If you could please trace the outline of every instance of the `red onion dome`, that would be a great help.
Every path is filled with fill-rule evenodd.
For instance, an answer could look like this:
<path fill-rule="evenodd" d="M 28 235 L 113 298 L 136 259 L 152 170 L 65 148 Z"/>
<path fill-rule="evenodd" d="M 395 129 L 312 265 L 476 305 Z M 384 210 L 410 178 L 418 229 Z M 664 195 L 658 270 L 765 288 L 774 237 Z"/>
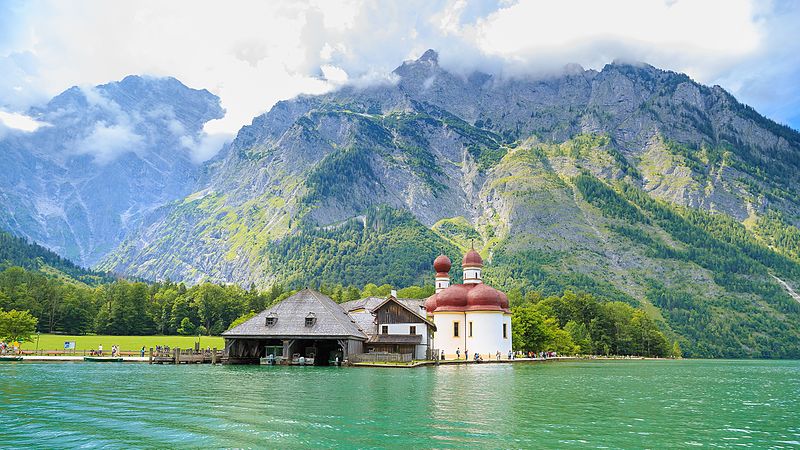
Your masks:
<path fill-rule="evenodd" d="M 503 310 L 500 292 L 490 286 L 481 283 L 476 285 L 469 292 L 467 296 L 467 310 Z"/>
<path fill-rule="evenodd" d="M 498 292 L 500 296 L 500 305 L 502 309 L 508 310 L 509 308 L 509 301 L 507 295 L 501 291 L 498 291 Z"/>
<path fill-rule="evenodd" d="M 463 259 L 462 266 L 465 267 L 482 267 L 483 263 L 482 258 L 478 252 L 474 249 L 470 249 L 465 255 Z"/>
<path fill-rule="evenodd" d="M 425 309 L 427 313 L 431 313 L 435 311 L 437 304 L 436 300 L 437 294 L 433 294 L 425 300 L 424 305 Z"/>
<path fill-rule="evenodd" d="M 469 287 L 459 284 L 452 285 L 436 294 L 436 311 L 462 311 L 467 305 L 467 295 L 469 291 Z"/>
<path fill-rule="evenodd" d="M 451 260 L 446 255 L 442 254 L 435 258 L 433 263 L 433 267 L 437 274 L 437 275 L 442 274 L 446 276 L 449 272 L 452 266 Z"/>

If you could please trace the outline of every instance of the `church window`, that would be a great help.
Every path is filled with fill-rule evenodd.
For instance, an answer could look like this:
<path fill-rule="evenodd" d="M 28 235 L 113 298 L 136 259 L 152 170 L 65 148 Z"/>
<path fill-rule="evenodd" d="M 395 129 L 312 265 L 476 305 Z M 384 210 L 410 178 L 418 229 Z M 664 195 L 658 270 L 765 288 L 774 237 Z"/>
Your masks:
<path fill-rule="evenodd" d="M 473 323 L 471 320 L 469 323 L 469 331 L 468 336 L 471 337 L 473 336 Z"/>
<path fill-rule="evenodd" d="M 388 326 L 389 325 L 383 325 L 382 328 L 382 334 L 387 334 L 389 333 Z"/>
<path fill-rule="evenodd" d="M 506 339 L 508 338 L 507 331 L 507 324 L 505 323 L 504 322 L 502 326 L 503 334 L 503 338 Z"/>
<path fill-rule="evenodd" d="M 416 326 L 410 326 L 410 333 L 411 335 L 415 335 L 417 334 L 416 331 Z"/>
<path fill-rule="evenodd" d="M 458 321 L 454 321 L 453 324 L 453 337 L 459 337 L 459 327 L 460 323 Z"/>

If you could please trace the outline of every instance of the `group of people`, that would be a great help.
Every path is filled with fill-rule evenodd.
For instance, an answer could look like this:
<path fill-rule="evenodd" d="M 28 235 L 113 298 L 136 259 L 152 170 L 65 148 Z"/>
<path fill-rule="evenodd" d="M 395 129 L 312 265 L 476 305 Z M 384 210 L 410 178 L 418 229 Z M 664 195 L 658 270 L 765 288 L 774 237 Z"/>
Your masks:
<path fill-rule="evenodd" d="M 17 342 L 11 343 L 7 343 L 3 341 L 0 341 L 0 354 L 19 354 L 19 345 Z"/>
<path fill-rule="evenodd" d="M 537 353 L 530 351 L 526 354 L 528 358 L 538 358 L 536 357 L 543 359 L 557 357 L 557 352 L 552 351 L 544 352 L 544 351 Z"/>
<path fill-rule="evenodd" d="M 515 352 L 509 350 L 506 356 L 509 361 L 518 358 L 523 358 L 525 357 L 533 359 L 538 357 L 544 359 L 558 357 L 557 352 L 550 351 L 546 352 L 542 351 L 537 353 L 532 351 L 524 352 L 519 351 Z M 473 361 L 478 362 L 484 361 L 483 356 L 478 353 L 473 353 Z M 501 361 L 503 354 L 498 350 L 495 354 L 496 361 Z M 456 351 L 456 359 L 461 359 L 460 346 Z M 465 348 L 464 355 L 464 360 L 469 360 L 469 352 Z M 440 355 L 440 360 L 445 360 L 445 354 L 443 349 Z"/>
<path fill-rule="evenodd" d="M 479 362 L 484 361 L 483 356 L 479 353 L 473 353 L 473 358 L 475 362 Z M 507 354 L 507 359 L 510 360 L 514 359 L 515 355 L 510 349 Z M 501 361 L 502 354 L 498 349 L 495 355 L 497 361 Z M 461 352 L 459 347 L 456 351 L 456 359 L 461 359 Z M 464 359 L 469 361 L 469 351 L 465 349 L 464 354 Z M 443 349 L 440 355 L 440 360 L 445 360 L 445 354 Z"/>
<path fill-rule="evenodd" d="M 93 349 L 90 350 L 90 356 L 103 356 L 103 346 L 104 345 L 100 344 L 97 350 Z M 114 357 L 121 356 L 121 351 L 119 346 L 117 345 L 112 345 L 111 350 L 111 356 Z"/>

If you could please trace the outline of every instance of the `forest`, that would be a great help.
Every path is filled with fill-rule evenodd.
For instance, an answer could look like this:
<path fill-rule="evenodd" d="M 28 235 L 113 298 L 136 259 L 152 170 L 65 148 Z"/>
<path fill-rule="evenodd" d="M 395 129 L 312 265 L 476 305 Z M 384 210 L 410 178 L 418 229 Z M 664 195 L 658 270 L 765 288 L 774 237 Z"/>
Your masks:
<path fill-rule="evenodd" d="M 296 292 L 278 284 L 264 291 L 246 290 L 238 286 L 203 283 L 187 288 L 183 283 L 163 282 L 149 283 L 120 280 L 94 287 L 50 277 L 13 265 L 0 272 L 0 311 L 27 311 L 38 320 L 37 331 L 45 333 L 131 335 L 217 335 Z M 514 299 L 514 342 L 517 350 L 556 351 L 562 354 L 587 353 L 609 355 L 671 356 L 674 351 L 658 326 L 641 310 L 621 302 L 604 302 L 587 293 L 576 294 L 569 291 L 560 296 L 543 297 L 531 291 L 524 299 Z M 360 289 L 353 286 L 325 285 L 315 287 L 339 303 L 371 296 L 387 297 L 393 288 L 390 284 L 380 285 L 368 284 Z M 433 294 L 433 285 L 405 287 L 397 292 L 400 298 L 424 298 Z"/>

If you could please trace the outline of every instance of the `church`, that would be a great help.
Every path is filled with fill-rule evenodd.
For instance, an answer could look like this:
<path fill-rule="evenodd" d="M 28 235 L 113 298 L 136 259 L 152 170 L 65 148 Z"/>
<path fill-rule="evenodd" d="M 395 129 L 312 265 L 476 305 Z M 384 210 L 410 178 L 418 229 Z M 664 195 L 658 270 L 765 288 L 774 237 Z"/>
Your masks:
<path fill-rule="evenodd" d="M 463 284 L 450 284 L 451 260 L 445 255 L 440 255 L 434 260 L 435 280 L 435 293 L 425 301 L 424 306 L 427 315 L 435 325 L 432 347 L 445 354 L 445 359 L 463 358 L 467 351 L 469 355 L 480 354 L 483 358 L 492 357 L 499 351 L 504 358 L 512 348 L 511 321 L 511 314 L 507 295 L 482 282 L 483 259 L 473 247 L 465 254 L 462 262 L 463 276 Z"/>

